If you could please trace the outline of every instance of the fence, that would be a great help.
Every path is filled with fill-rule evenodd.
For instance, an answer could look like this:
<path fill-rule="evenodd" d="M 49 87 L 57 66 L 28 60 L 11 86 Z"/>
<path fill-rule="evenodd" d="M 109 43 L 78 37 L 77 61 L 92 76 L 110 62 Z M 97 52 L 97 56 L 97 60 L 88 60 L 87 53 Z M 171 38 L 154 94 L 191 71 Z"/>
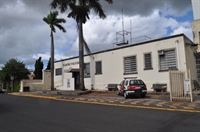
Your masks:
<path fill-rule="evenodd" d="M 191 83 L 191 79 L 190 70 L 186 70 L 188 71 L 169 71 L 170 90 L 170 100 L 173 101 L 178 100 L 191 101 L 191 102 L 193 101 L 192 90 Z"/>

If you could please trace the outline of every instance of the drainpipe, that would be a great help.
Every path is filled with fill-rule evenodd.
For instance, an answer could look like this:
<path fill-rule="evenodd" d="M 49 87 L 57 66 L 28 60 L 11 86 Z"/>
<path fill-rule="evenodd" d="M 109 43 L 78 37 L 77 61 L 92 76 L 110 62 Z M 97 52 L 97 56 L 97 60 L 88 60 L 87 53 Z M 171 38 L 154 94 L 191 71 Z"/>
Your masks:
<path fill-rule="evenodd" d="M 91 65 L 90 71 L 91 75 L 91 90 L 94 90 L 95 77 L 94 73 L 95 75 L 94 71 L 95 67 L 94 62 L 94 58 L 92 54 L 90 55 Z"/>
<path fill-rule="evenodd" d="M 178 47 L 179 41 L 177 40 L 174 42 L 176 43 L 176 47 L 177 57 L 177 67 L 180 72 L 181 68 L 180 70 L 180 65 L 179 52 L 179 45 Z"/>
<path fill-rule="evenodd" d="M 61 57 L 62 65 L 62 87 L 63 85 L 63 80 L 64 72 L 63 65 L 63 61 Z"/>

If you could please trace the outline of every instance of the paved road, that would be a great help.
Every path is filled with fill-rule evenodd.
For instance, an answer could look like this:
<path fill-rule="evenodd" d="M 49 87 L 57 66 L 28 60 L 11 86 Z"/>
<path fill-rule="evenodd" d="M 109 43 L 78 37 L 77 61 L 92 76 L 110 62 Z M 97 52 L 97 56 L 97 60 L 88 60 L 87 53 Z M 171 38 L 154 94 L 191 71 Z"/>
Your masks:
<path fill-rule="evenodd" d="M 146 109 L 129 108 L 125 107 L 108 106 L 100 105 L 79 103 L 35 98 L 15 96 L 4 94 L 0 94 L 0 131 L 3 132 L 54 132 L 124 132 L 122 131 L 131 132 L 189 132 L 199 132 L 200 128 L 200 114 L 198 113 L 172 112 L 174 111 L 162 111 Z"/>

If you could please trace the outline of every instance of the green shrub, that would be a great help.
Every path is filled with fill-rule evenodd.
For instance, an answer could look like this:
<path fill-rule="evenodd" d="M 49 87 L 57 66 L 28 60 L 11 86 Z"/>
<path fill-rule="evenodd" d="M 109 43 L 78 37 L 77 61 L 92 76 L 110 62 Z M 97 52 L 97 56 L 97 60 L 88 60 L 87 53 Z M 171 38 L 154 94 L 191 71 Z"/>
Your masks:
<path fill-rule="evenodd" d="M 6 89 L 7 92 L 11 92 L 11 87 L 9 85 Z"/>
<path fill-rule="evenodd" d="M 19 92 L 20 88 L 20 85 L 15 85 L 13 91 L 15 92 Z"/>
<path fill-rule="evenodd" d="M 15 85 L 13 89 L 13 92 L 19 92 L 20 88 L 20 85 Z M 6 88 L 7 92 L 12 92 L 12 88 L 13 87 L 9 86 Z"/>

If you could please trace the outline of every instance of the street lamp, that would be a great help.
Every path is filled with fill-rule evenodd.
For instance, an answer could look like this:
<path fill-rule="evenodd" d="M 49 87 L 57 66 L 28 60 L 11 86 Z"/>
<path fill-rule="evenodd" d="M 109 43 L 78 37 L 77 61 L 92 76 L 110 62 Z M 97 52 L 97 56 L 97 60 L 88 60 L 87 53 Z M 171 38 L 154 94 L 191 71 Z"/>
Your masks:
<path fill-rule="evenodd" d="M 10 78 L 12 81 L 12 87 L 11 92 L 13 92 L 14 86 L 13 82 L 14 78 L 14 75 L 11 75 Z"/>

